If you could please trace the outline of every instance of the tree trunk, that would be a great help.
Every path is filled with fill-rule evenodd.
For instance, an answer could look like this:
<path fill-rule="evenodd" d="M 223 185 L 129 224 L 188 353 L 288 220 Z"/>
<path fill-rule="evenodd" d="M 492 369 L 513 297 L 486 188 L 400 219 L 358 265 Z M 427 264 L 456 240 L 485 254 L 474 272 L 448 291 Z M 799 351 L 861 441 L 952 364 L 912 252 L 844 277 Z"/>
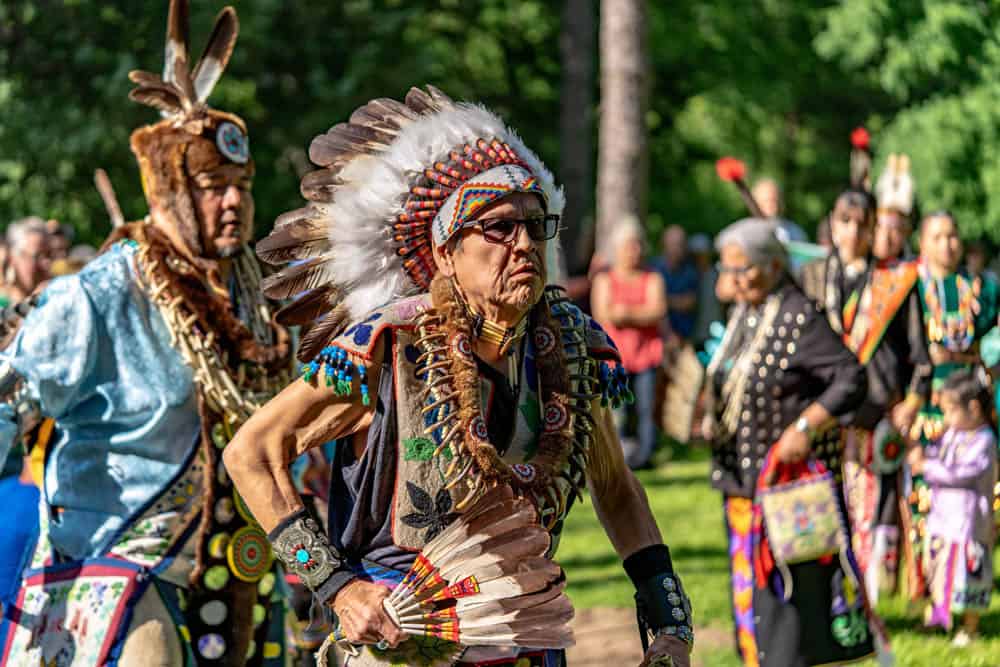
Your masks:
<path fill-rule="evenodd" d="M 596 23 L 595 0 L 565 0 L 560 41 L 562 70 L 560 132 L 560 179 L 565 189 L 566 204 L 563 216 L 566 262 L 570 274 L 579 274 L 586 270 L 590 255 L 593 251 L 593 234 L 589 231 L 594 219 L 592 213 L 594 184 L 593 165 L 594 54 L 596 43 Z"/>
<path fill-rule="evenodd" d="M 597 248 L 606 253 L 609 235 L 618 221 L 634 216 L 640 223 L 644 220 L 646 189 L 648 181 L 645 121 L 648 63 L 646 52 L 646 13 L 645 0 L 602 0 L 600 17 L 601 95 L 598 166 L 597 210 L 598 214 Z"/>

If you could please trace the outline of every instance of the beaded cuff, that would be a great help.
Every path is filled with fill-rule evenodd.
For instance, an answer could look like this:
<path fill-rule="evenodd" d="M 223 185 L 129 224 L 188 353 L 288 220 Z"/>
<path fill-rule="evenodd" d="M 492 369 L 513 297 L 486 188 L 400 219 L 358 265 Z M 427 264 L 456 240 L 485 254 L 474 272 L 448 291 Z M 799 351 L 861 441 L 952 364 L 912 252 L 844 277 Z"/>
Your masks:
<path fill-rule="evenodd" d="M 326 597 L 332 597 L 325 584 L 333 577 L 344 569 L 341 555 L 331 546 L 326 536 L 305 510 L 301 511 L 283 520 L 268 536 L 275 554 L 280 558 L 288 571 L 298 576 L 307 587 L 315 593 L 323 589 Z"/>
<path fill-rule="evenodd" d="M 648 633 L 652 632 L 655 638 L 662 635 L 676 636 L 692 646 L 694 640 L 692 622 L 692 613 L 690 601 L 684 591 L 678 577 L 670 572 L 653 576 L 640 584 L 635 595 L 639 625 L 645 649 Z"/>
<path fill-rule="evenodd" d="M 639 628 L 644 651 L 648 647 L 649 635 L 656 637 L 663 635 L 674 636 L 693 646 L 693 633 L 690 602 L 683 589 L 679 578 L 674 573 L 668 548 L 663 543 L 644 548 L 628 557 L 623 564 L 637 591 L 635 595 Z"/>

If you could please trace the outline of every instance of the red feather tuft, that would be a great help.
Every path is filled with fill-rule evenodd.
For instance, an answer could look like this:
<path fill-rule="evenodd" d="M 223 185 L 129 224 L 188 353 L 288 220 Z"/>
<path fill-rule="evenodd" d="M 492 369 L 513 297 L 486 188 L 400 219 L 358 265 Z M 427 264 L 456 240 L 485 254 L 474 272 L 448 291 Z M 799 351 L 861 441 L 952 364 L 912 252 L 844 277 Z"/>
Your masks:
<path fill-rule="evenodd" d="M 870 142 L 870 136 L 867 130 L 863 127 L 858 127 L 852 131 L 850 137 L 852 146 L 856 149 L 865 151 L 869 150 Z"/>
<path fill-rule="evenodd" d="M 723 180 L 733 182 L 743 180 L 746 174 L 746 168 L 744 162 L 732 157 L 722 157 L 716 163 L 716 170 L 719 177 Z"/>

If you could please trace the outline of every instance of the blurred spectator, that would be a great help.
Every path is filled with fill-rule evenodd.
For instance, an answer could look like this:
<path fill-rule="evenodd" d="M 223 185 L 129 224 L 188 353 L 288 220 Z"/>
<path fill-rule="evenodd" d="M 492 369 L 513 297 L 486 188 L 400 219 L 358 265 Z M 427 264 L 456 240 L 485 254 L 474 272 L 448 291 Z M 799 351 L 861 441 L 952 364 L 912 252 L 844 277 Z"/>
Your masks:
<path fill-rule="evenodd" d="M 42 283 L 49 278 L 48 237 L 46 224 L 41 218 L 31 217 L 13 223 L 8 227 L 7 236 L 9 255 L 7 263 L 4 268 L 3 283 L 0 287 L 0 304 L 5 305 L 18 302 L 26 298 Z"/>
<path fill-rule="evenodd" d="M 67 258 L 69 254 L 70 249 L 75 237 L 75 230 L 69 225 L 61 224 L 56 220 L 49 219 L 46 223 L 46 230 L 48 233 L 48 251 L 50 260 L 54 261 Z"/>
<path fill-rule="evenodd" d="M 912 226 L 909 218 L 892 209 L 884 209 L 880 207 L 877 216 L 873 237 L 872 254 L 879 260 L 906 259 L 912 254 L 908 245 L 908 241 L 912 233 Z"/>
<path fill-rule="evenodd" d="M 757 203 L 764 217 L 771 218 L 779 217 L 783 213 L 784 205 L 782 191 L 778 183 L 774 179 L 768 178 L 761 178 L 756 181 L 752 189 L 752 194 L 754 199 Z"/>
<path fill-rule="evenodd" d="M 781 218 L 784 211 L 784 204 L 783 193 L 779 184 L 772 178 L 761 178 L 756 181 L 752 190 L 752 195 L 759 207 L 764 218 L 778 218 L 778 227 L 776 234 L 779 240 L 784 243 L 793 242 L 808 242 L 808 236 L 802 228 L 791 220 Z"/>
<path fill-rule="evenodd" d="M 678 225 L 670 225 L 664 231 L 661 238 L 662 256 L 653 262 L 653 266 L 662 278 L 666 289 L 669 306 L 668 318 L 670 329 L 670 334 L 684 340 L 690 340 L 694 329 L 699 285 L 698 272 L 688 253 L 687 236 L 685 230 Z"/>
<path fill-rule="evenodd" d="M 980 240 L 968 241 L 965 247 L 965 265 L 970 277 L 974 279 L 979 278 L 985 278 L 996 283 L 998 279 L 994 271 L 988 267 L 989 260 L 994 254 L 990 249 L 986 241 Z"/>
<path fill-rule="evenodd" d="M 610 243 L 613 261 L 608 271 L 598 273 L 593 277 L 592 311 L 596 320 L 605 327 L 618 347 L 636 399 L 634 406 L 624 406 L 625 414 L 619 416 L 622 445 L 627 463 L 634 469 L 647 466 L 658 440 L 654 411 L 657 371 L 663 361 L 663 342 L 661 326 L 667 313 L 667 298 L 662 279 L 656 272 L 643 269 L 643 233 L 635 219 L 621 223 L 616 229 Z M 625 437 L 630 414 L 633 410 L 637 425 L 638 441 Z"/>
<path fill-rule="evenodd" d="M 50 273 L 54 276 L 70 275 L 79 271 L 92 259 L 96 256 L 97 252 L 95 248 L 86 244 L 82 244 L 73 247 L 66 258 L 58 259 L 53 259 L 51 266 Z"/>
<path fill-rule="evenodd" d="M 819 223 L 817 227 L 816 238 L 816 243 L 831 252 L 834 248 L 832 237 L 832 233 L 829 216 L 825 216 Z"/>
<path fill-rule="evenodd" d="M 713 260 L 714 256 L 711 238 L 704 234 L 695 234 L 690 240 L 688 245 L 690 254 L 697 269 L 699 278 L 695 322 L 692 335 L 692 341 L 698 348 L 711 337 L 710 332 L 711 323 L 715 321 L 722 321 L 723 317 L 721 306 L 717 297 L 715 289 L 718 277 L 718 273 Z"/>

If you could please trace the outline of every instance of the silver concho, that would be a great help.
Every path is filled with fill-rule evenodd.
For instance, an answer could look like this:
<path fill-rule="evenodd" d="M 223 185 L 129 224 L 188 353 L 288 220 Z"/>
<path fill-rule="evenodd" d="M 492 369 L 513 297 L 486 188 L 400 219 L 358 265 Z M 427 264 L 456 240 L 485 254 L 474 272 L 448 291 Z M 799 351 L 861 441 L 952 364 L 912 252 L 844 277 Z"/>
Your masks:
<path fill-rule="evenodd" d="M 298 519 L 285 528 L 275 539 L 272 546 L 275 553 L 286 566 L 288 570 L 299 576 L 305 585 L 312 590 L 319 588 L 341 565 L 338 555 L 331 547 L 325 534 L 321 532 L 315 521 L 304 517 Z"/>

